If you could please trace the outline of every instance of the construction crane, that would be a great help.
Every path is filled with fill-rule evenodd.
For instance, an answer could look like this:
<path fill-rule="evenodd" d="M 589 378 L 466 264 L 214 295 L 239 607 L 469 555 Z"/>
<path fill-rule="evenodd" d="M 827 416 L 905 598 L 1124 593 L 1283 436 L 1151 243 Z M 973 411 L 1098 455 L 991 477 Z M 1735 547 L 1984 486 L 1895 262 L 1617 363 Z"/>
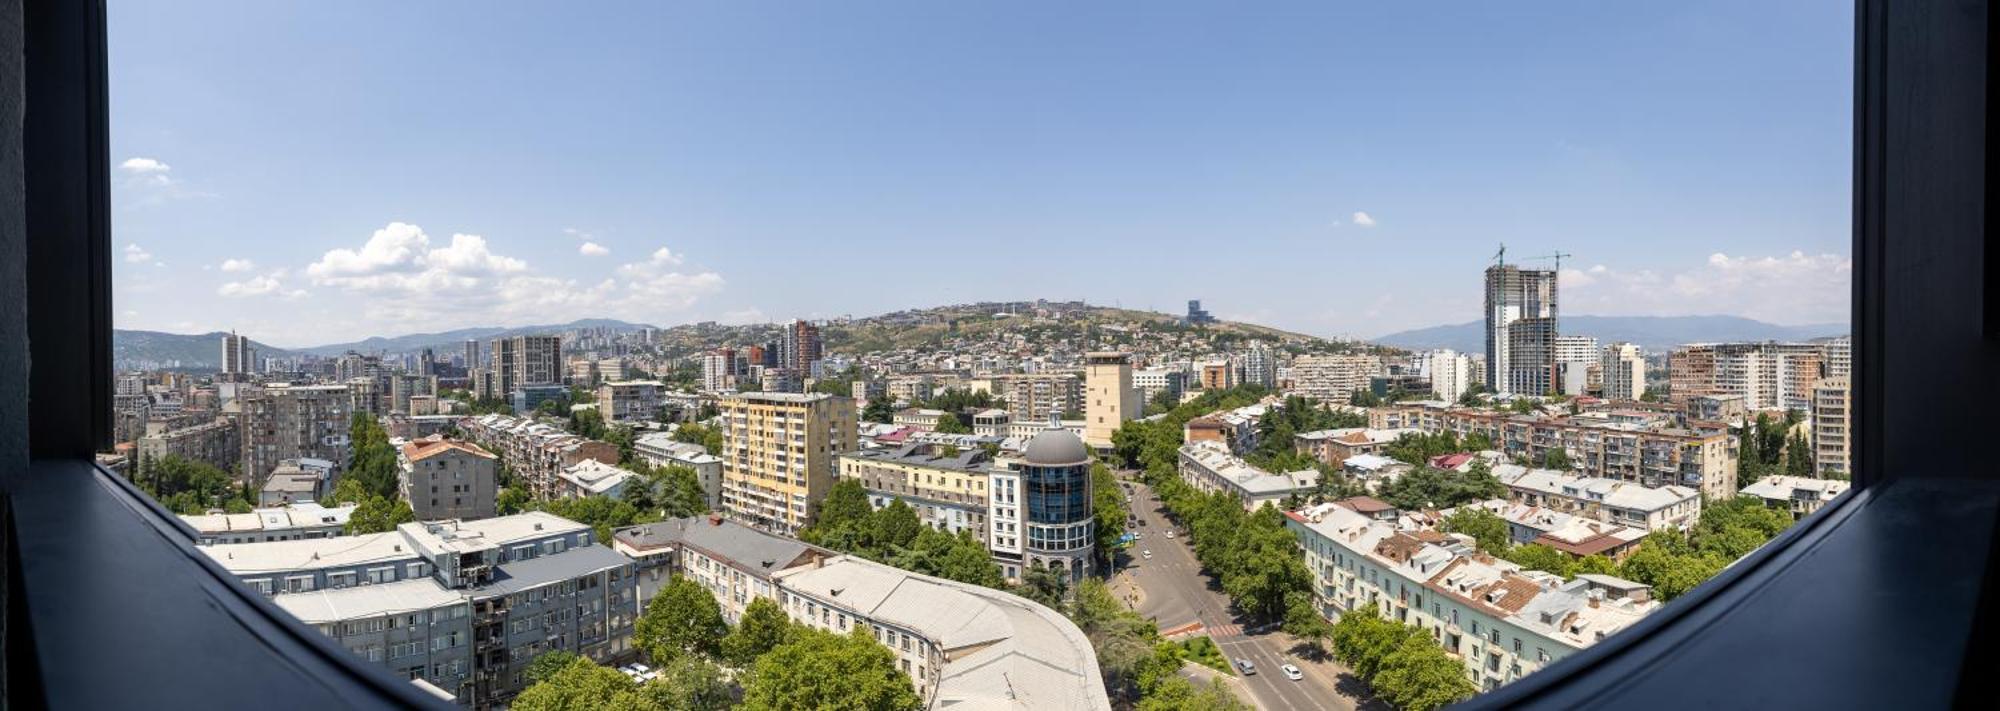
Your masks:
<path fill-rule="evenodd" d="M 1501 243 L 1497 252 L 1494 256 L 1494 261 L 1496 266 L 1505 266 L 1504 257 L 1506 250 L 1504 243 Z"/>
<path fill-rule="evenodd" d="M 1562 259 L 1574 256 L 1573 254 L 1565 253 L 1558 251 L 1553 254 L 1524 258 L 1526 260 L 1553 260 L 1556 272 L 1560 273 L 1560 265 Z"/>

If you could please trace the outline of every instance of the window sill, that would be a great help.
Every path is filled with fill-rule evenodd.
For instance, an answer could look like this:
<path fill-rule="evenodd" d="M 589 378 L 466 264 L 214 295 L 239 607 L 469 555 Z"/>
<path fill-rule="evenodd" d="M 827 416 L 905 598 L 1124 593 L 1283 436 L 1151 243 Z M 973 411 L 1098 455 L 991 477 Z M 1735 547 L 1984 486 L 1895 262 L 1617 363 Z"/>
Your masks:
<path fill-rule="evenodd" d="M 454 708 L 380 669 L 354 659 L 331 641 L 251 592 L 194 548 L 192 531 L 116 477 L 85 461 L 41 461 L 7 476 L 15 567 L 10 573 L 10 594 L 18 596 L 9 612 L 10 637 L 27 642 L 9 653 L 30 655 L 34 678 L 10 678 L 10 696 L 35 688 L 42 706 L 57 708 L 197 708 L 266 705 L 276 698 L 303 708 L 370 707 Z"/>
<path fill-rule="evenodd" d="M 1959 697 L 1962 666 L 1978 622 L 1977 613 L 1993 547 L 2000 482 L 1965 479 L 1901 479 L 1853 491 L 1719 576 L 1632 628 L 1523 680 L 1465 702 L 1458 708 L 1725 708 L 1773 702 L 1795 708 L 1947 708 Z"/>

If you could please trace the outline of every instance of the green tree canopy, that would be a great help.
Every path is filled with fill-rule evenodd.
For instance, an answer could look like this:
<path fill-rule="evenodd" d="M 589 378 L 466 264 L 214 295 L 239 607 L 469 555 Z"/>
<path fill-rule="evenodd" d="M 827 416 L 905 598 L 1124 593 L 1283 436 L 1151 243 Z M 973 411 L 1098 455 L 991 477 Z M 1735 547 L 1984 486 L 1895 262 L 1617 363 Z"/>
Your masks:
<path fill-rule="evenodd" d="M 868 626 L 856 626 L 849 635 L 840 635 L 809 628 L 799 628 L 790 639 L 759 658 L 742 680 L 744 692 L 741 708 L 747 711 L 788 711 L 796 709 L 819 709 L 831 711 L 914 711 L 923 707 L 921 698 L 916 695 L 908 676 L 897 668 L 895 654 L 872 638 Z"/>
<path fill-rule="evenodd" d="M 1444 520 L 1441 527 L 1446 532 L 1465 534 L 1474 538 L 1480 551 L 1495 555 L 1505 552 L 1512 545 L 1507 521 L 1494 513 L 1481 508 L 1467 506 L 1460 508 Z"/>
<path fill-rule="evenodd" d="M 792 633 L 793 625 L 789 618 L 777 603 L 768 598 L 760 597 L 752 600 L 746 608 L 740 622 L 721 642 L 722 657 L 736 667 L 747 668 L 759 657 L 786 641 Z"/>
<path fill-rule="evenodd" d="M 656 662 L 662 663 L 687 654 L 713 659 L 720 654 L 722 640 L 729 630 L 714 597 L 697 583 L 684 577 L 676 576 L 657 593 L 635 625 L 634 644 Z"/>
<path fill-rule="evenodd" d="M 1410 634 L 1403 637 L 1395 649 L 1384 658 L 1371 684 L 1378 697 L 1405 711 L 1431 711 L 1470 697 L 1478 690 L 1467 678 L 1464 665 L 1450 656 L 1427 634 Z"/>

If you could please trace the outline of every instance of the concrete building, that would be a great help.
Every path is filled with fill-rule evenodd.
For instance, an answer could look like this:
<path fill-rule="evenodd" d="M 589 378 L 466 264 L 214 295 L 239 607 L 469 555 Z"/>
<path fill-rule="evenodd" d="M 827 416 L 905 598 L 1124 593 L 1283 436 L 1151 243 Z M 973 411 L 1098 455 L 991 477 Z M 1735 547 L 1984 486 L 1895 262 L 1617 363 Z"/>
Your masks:
<path fill-rule="evenodd" d="M 1271 390 L 1277 387 L 1277 361 L 1269 348 L 1260 343 L 1256 343 L 1243 351 L 1241 358 L 1242 379 L 1244 384 L 1261 386 Z"/>
<path fill-rule="evenodd" d="M 721 432 L 723 436 L 723 508 L 731 518 L 750 525 L 791 535 L 810 523 L 813 509 L 834 482 L 836 454 L 857 449 L 857 420 L 851 399 L 827 394 L 743 393 L 724 396 L 719 403 Z"/>
<path fill-rule="evenodd" d="M 162 458 L 170 456 L 210 465 L 225 473 L 235 472 L 241 464 L 242 444 L 242 429 L 235 420 L 224 417 L 200 424 L 149 434 L 137 440 L 138 465 L 136 470 L 143 478 Z"/>
<path fill-rule="evenodd" d="M 1239 383 L 1235 365 L 1225 359 L 1219 360 L 1204 361 L 1196 364 L 1196 371 L 1200 390 L 1220 390 L 1234 387 Z"/>
<path fill-rule="evenodd" d="M 287 459 L 312 458 L 343 464 L 348 461 L 351 418 L 353 407 L 348 389 L 339 385 L 293 385 L 280 383 L 245 390 L 237 399 L 242 427 L 242 469 L 239 475 L 259 490 L 280 462 Z"/>
<path fill-rule="evenodd" d="M 483 397 L 495 398 L 506 397 L 518 390 L 530 386 L 563 385 L 563 362 L 559 335 L 524 335 L 508 338 L 494 339 L 490 344 L 490 370 L 492 374 L 489 392 L 480 393 Z"/>
<path fill-rule="evenodd" d="M 1377 520 L 1333 503 L 1288 513 L 1287 527 L 1298 537 L 1314 580 L 1313 605 L 1331 620 L 1348 611 L 1372 607 L 1389 620 L 1418 627 L 1464 665 L 1466 675 L 1482 690 L 1491 690 L 1551 664 L 1633 624 L 1660 607 L 1644 585 L 1608 576 L 1582 575 L 1571 581 L 1475 553 L 1471 542 L 1431 530 L 1399 530 L 1394 522 Z"/>
<path fill-rule="evenodd" d="M 1361 455 L 1380 455 L 1388 445 L 1405 435 L 1416 434 L 1417 430 L 1407 429 L 1342 428 L 1299 433 L 1295 435 L 1293 444 L 1296 452 L 1328 464 L 1339 466 L 1349 459 Z"/>
<path fill-rule="evenodd" d="M 1852 342 L 1850 336 L 1841 336 L 1825 341 L 1822 345 L 1824 350 L 1825 376 L 1835 378 L 1850 378 L 1852 367 Z"/>
<path fill-rule="evenodd" d="M 1132 374 L 1133 387 L 1138 390 L 1142 404 L 1150 402 L 1162 392 L 1166 392 L 1177 401 L 1184 389 L 1186 373 L 1182 370 L 1165 368 L 1135 369 Z"/>
<path fill-rule="evenodd" d="M 1739 495 L 1761 498 L 1770 506 L 1788 511 L 1797 519 L 1816 512 L 1827 503 L 1850 488 L 1850 482 L 1842 480 L 1816 479 L 1783 475 L 1769 475 L 1743 488 Z"/>
<path fill-rule="evenodd" d="M 1553 388 L 1556 369 L 1556 343 L 1559 319 L 1557 273 L 1552 270 L 1530 270 L 1500 263 L 1485 271 L 1486 377 L 1489 389 L 1502 394 L 1544 395 Z"/>
<path fill-rule="evenodd" d="M 1555 356 L 1562 393 L 1570 395 L 1583 395 L 1600 387 L 1602 377 L 1599 368 L 1603 354 L 1597 338 L 1588 336 L 1558 335 L 1555 341 Z M 1571 371 L 1574 371 L 1575 389 L 1571 391 Z"/>
<path fill-rule="evenodd" d="M 611 381 L 599 385 L 595 393 L 598 411 L 606 423 L 647 422 L 654 421 L 660 413 L 665 385 L 657 381 Z"/>
<path fill-rule="evenodd" d="M 1420 371 L 1430 382 L 1432 394 L 1439 399 L 1454 403 L 1473 387 L 1474 364 L 1469 357 L 1448 349 L 1423 353 Z"/>
<path fill-rule="evenodd" d="M 803 320 L 795 320 L 786 328 L 783 339 L 780 343 L 779 367 L 794 372 L 801 380 L 810 373 L 812 364 L 823 358 L 823 346 L 819 327 Z"/>
<path fill-rule="evenodd" d="M 563 650 L 605 664 L 632 657 L 631 631 L 638 614 L 633 561 L 608 548 L 595 545 L 590 527 L 539 511 L 472 522 L 412 522 L 385 533 L 330 538 L 206 546 L 199 550 L 281 608 L 330 637 L 362 659 L 384 666 L 397 677 L 423 681 L 454 694 L 461 705 L 483 708 L 505 703 L 528 684 L 524 674 L 529 663 L 545 652 Z"/>
<path fill-rule="evenodd" d="M 1018 422 L 1044 422 L 1053 414 L 1059 415 L 1082 411 L 1081 384 L 1073 373 L 1000 374 L 992 378 L 993 394 L 1005 400 L 1012 419 Z"/>
<path fill-rule="evenodd" d="M 736 380 L 742 373 L 736 352 L 732 349 L 722 348 L 702 355 L 703 371 L 703 390 L 709 392 L 731 392 L 736 390 Z"/>
<path fill-rule="evenodd" d="M 899 404 L 912 403 L 930 399 L 933 395 L 936 385 L 936 377 L 929 374 L 910 374 L 892 376 L 886 379 L 885 386 L 887 393 L 892 400 Z"/>
<path fill-rule="evenodd" d="M 613 549 L 635 561 L 640 610 L 676 575 L 685 576 L 714 595 L 727 622 L 739 624 L 751 599 L 778 599 L 774 574 L 797 567 L 818 565 L 839 554 L 793 539 L 757 531 L 715 513 L 617 529 L 613 534 Z"/>
<path fill-rule="evenodd" d="M 840 479 L 858 481 L 867 491 L 871 505 L 878 510 L 900 500 L 915 511 L 920 521 L 930 527 L 951 532 L 970 531 L 982 540 L 987 538 L 989 501 L 988 478 L 994 459 L 979 448 L 953 450 L 945 446 L 924 444 L 907 444 L 893 449 L 865 450 L 843 453 L 838 456 Z"/>
<path fill-rule="evenodd" d="M 222 545 L 329 538 L 341 535 L 357 505 L 349 504 L 328 508 L 310 500 L 281 506 L 256 508 L 251 513 L 233 514 L 214 512 L 201 515 L 181 515 L 181 519 L 197 531 L 197 545 Z"/>
<path fill-rule="evenodd" d="M 617 445 L 607 442 L 587 439 L 570 433 L 555 425 L 507 415 L 489 414 L 464 420 L 461 426 L 467 438 L 498 455 L 533 497 L 539 500 L 557 498 L 560 489 L 559 473 L 586 459 L 615 465 L 621 458 Z"/>
<path fill-rule="evenodd" d="M 851 556 L 840 556 L 815 566 L 798 566 L 776 573 L 780 605 L 795 623 L 837 634 L 863 628 L 895 655 L 899 669 L 909 676 L 918 695 L 929 709 L 1091 710 L 1104 711 L 1111 709 L 1091 641 L 1062 614 L 1007 592 L 918 574 Z"/>
<path fill-rule="evenodd" d="M 677 441 L 668 432 L 655 432 L 639 436 L 634 443 L 635 455 L 656 467 L 681 466 L 694 470 L 708 506 L 712 511 L 721 509 L 722 483 L 722 458 L 710 454 L 702 445 Z"/>
<path fill-rule="evenodd" d="M 1605 346 L 1602 350 L 1598 368 L 1601 374 L 1603 398 L 1609 400 L 1637 400 L 1646 393 L 1646 368 L 1643 354 L 1639 346 L 1630 343 L 1620 342 Z"/>
<path fill-rule="evenodd" d="M 585 498 L 595 496 L 602 496 L 614 499 L 623 499 L 627 486 L 643 480 L 634 472 L 609 464 L 593 460 L 584 460 L 569 467 L 558 474 L 558 487 L 557 498 Z"/>
<path fill-rule="evenodd" d="M 1707 395 L 1739 395 L 1750 410 L 1810 409 L 1813 386 L 1825 373 L 1826 351 L 1820 344 L 1764 342 L 1751 343 L 1695 344 L 1676 349 L 1669 354 L 1669 398 L 1675 403 L 1685 403 L 1688 398 Z"/>
<path fill-rule="evenodd" d="M 496 516 L 499 457 L 475 444 L 438 437 L 409 442 L 400 446 L 397 455 L 399 469 L 398 482 L 401 495 L 411 506 L 418 520 L 473 520 Z"/>
<path fill-rule="evenodd" d="M 1225 447 L 1213 442 L 1196 442 L 1179 447 L 1179 474 L 1183 481 L 1201 492 L 1224 492 L 1237 499 L 1248 512 L 1267 506 L 1282 507 L 1287 497 L 1308 495 L 1316 491 L 1321 477 L 1319 471 L 1314 469 L 1275 473 L 1254 466 L 1230 453 Z"/>
<path fill-rule="evenodd" d="M 1478 408 L 1455 407 L 1442 403 L 1404 403 L 1370 409 L 1371 428 L 1412 428 L 1428 434 L 1450 431 L 1462 438 L 1482 433 L 1507 456 L 1522 456 L 1533 462 L 1545 461 L 1550 450 L 1562 450 L 1577 472 L 1655 487 L 1673 485 L 1695 488 L 1712 498 L 1735 495 L 1738 451 L 1735 441 L 1724 429 L 1690 429 L 1675 423 L 1671 414 L 1626 413 L 1624 417 L 1590 416 L 1532 416 Z"/>
<path fill-rule="evenodd" d="M 1112 445 L 1111 436 L 1125 421 L 1143 415 L 1144 403 L 1132 382 L 1132 371 L 1129 354 L 1117 352 L 1093 352 L 1086 355 L 1084 412 L 1086 424 L 1084 440 L 1087 445 L 1100 450 L 1108 450 Z"/>
<path fill-rule="evenodd" d="M 1018 579 L 1027 568 L 1037 566 L 1055 569 L 1076 584 L 1093 570 L 1094 525 L 1089 452 L 1077 435 L 1066 429 L 1051 427 L 1029 439 L 1019 458 L 1002 459 L 988 478 L 989 502 L 989 547 L 1008 579 Z"/>
<path fill-rule="evenodd" d="M 1354 393 L 1369 389 L 1371 379 L 1385 372 L 1381 357 L 1368 354 L 1302 355 L 1293 360 L 1289 371 L 1291 380 L 1287 392 L 1316 400 L 1323 403 L 1347 404 Z"/>
<path fill-rule="evenodd" d="M 255 350 L 247 337 L 241 336 L 232 331 L 222 337 L 221 354 L 221 372 L 225 379 L 235 380 L 258 371 Z"/>
<path fill-rule="evenodd" d="M 1851 479 L 1851 432 L 1852 420 L 1849 377 L 1829 377 L 1818 381 L 1814 388 L 1811 416 L 1815 475 L 1823 479 Z"/>
<path fill-rule="evenodd" d="M 1651 487 L 1606 478 L 1577 476 L 1553 470 L 1526 468 L 1511 463 L 1493 466 L 1491 473 L 1509 488 L 1509 501 L 1589 517 L 1599 521 L 1651 531 L 1689 529 L 1698 521 L 1701 510 L 1701 492 L 1688 487 L 1674 485 Z"/>
<path fill-rule="evenodd" d="M 272 471 L 260 492 L 259 505 L 266 507 L 283 506 L 297 502 L 314 501 L 327 493 L 335 467 L 331 461 L 304 458 L 283 461 Z"/>

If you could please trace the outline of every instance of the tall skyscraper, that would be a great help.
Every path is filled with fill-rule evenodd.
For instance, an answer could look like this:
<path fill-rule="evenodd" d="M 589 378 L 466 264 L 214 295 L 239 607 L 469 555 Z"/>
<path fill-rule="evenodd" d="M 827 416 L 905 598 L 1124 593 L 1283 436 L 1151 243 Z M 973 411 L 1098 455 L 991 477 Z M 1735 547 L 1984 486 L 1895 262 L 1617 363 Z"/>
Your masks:
<path fill-rule="evenodd" d="M 1456 402 L 1473 384 L 1473 361 L 1466 356 L 1448 349 L 1442 349 L 1419 356 L 1424 359 L 1423 374 L 1429 378 L 1435 398 L 1449 402 Z"/>
<path fill-rule="evenodd" d="M 1642 351 L 1637 345 L 1621 342 L 1606 346 L 1602 351 L 1599 366 L 1602 378 L 1603 398 L 1610 400 L 1637 400 L 1646 393 L 1645 365 Z"/>
<path fill-rule="evenodd" d="M 248 338 L 232 332 L 222 337 L 221 372 L 226 375 L 246 375 L 257 371 L 254 364 L 256 356 Z"/>
<path fill-rule="evenodd" d="M 1487 383 L 1496 393 L 1540 396 L 1549 393 L 1554 383 L 1559 314 L 1558 303 L 1557 271 L 1531 270 L 1499 263 L 1485 271 L 1485 298 Z"/>
<path fill-rule="evenodd" d="M 1133 385 L 1130 355 L 1120 352 L 1094 352 L 1086 355 L 1085 391 L 1085 443 L 1094 448 L 1105 449 L 1112 446 L 1112 434 L 1124 421 L 1143 415 L 1144 404 Z"/>
<path fill-rule="evenodd" d="M 1815 475 L 1823 479 L 1850 479 L 1852 475 L 1850 439 L 1851 421 L 1850 378 L 1842 376 L 1822 378 L 1815 383 L 1811 416 L 1813 436 Z"/>
<path fill-rule="evenodd" d="M 418 375 L 425 376 L 431 376 L 436 375 L 436 358 L 432 349 L 427 347 L 422 350 L 419 359 Z"/>
<path fill-rule="evenodd" d="M 1260 343 L 1250 346 L 1242 355 L 1243 384 L 1257 385 L 1267 388 L 1274 388 L 1276 384 L 1276 362 L 1269 348 Z"/>
<path fill-rule="evenodd" d="M 801 377 L 810 372 L 810 365 L 823 357 L 820 328 L 804 320 L 796 320 L 787 327 L 782 341 L 779 366 L 793 371 Z"/>
<path fill-rule="evenodd" d="M 494 397 L 506 397 L 515 390 L 527 386 L 561 384 L 563 375 L 560 337 L 555 335 L 528 335 L 492 340 L 489 369 L 493 372 Z"/>
<path fill-rule="evenodd" d="M 484 365 L 481 359 L 481 352 L 479 340 L 473 339 L 466 339 L 464 346 L 464 355 L 465 361 L 464 366 L 468 374 L 483 369 Z"/>

